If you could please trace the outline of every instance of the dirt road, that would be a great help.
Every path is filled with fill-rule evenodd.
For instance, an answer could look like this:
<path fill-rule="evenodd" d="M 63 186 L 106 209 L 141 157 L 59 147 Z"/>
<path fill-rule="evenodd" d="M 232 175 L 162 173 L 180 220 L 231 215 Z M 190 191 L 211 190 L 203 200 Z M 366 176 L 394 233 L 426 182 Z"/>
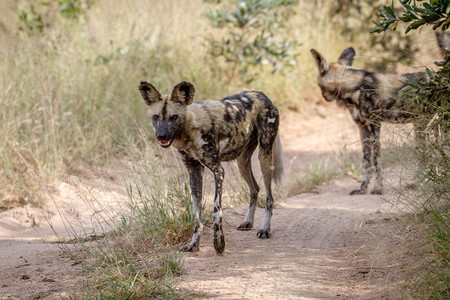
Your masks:
<path fill-rule="evenodd" d="M 407 226 L 397 219 L 386 199 L 394 193 L 388 188 L 384 197 L 368 195 L 349 196 L 348 193 L 358 185 L 357 181 L 348 178 L 333 181 L 319 188 L 317 193 L 300 194 L 277 202 L 274 212 L 271 238 L 266 240 L 256 239 L 256 232 L 262 221 L 262 209 L 257 210 L 254 230 L 245 232 L 237 231 L 236 226 L 244 219 L 246 206 L 224 210 L 224 227 L 227 244 L 225 254 L 219 257 L 215 254 L 212 244 L 212 233 L 210 228 L 205 229 L 199 252 L 185 254 L 185 274 L 178 279 L 180 285 L 196 292 L 199 298 L 226 299 L 372 299 L 376 298 L 401 299 L 405 297 L 404 284 L 409 264 L 414 260 L 405 244 Z M 0 213 L 0 299 L 68 299 L 72 289 L 82 277 L 81 270 L 60 252 L 57 245 L 45 242 L 52 233 L 49 223 L 63 234 L 65 224 L 59 220 L 57 212 L 53 212 L 46 217 L 29 207 Z M 309 163 L 333 158 L 335 154 L 343 149 L 360 155 L 359 135 L 356 127 L 345 112 L 332 108 L 324 108 L 322 115 L 333 114 L 333 118 L 314 117 L 306 118 L 298 114 L 286 116 L 283 122 L 281 135 L 285 153 L 286 176 L 288 181 Z M 76 200 L 80 195 L 66 186 L 60 186 L 54 196 L 54 201 L 64 203 L 63 207 L 77 220 L 81 213 Z M 126 191 L 97 186 L 97 190 L 108 204 L 114 198 L 126 197 Z M 391 180 L 388 169 L 385 178 Z"/>
<path fill-rule="evenodd" d="M 212 231 L 208 229 L 202 240 L 202 247 L 199 253 L 187 254 L 185 262 L 187 274 L 180 279 L 186 286 L 203 292 L 205 297 L 221 299 L 372 299 L 377 298 L 400 299 L 404 296 L 398 288 L 403 282 L 405 263 L 406 250 L 403 246 L 405 239 L 401 232 L 403 226 L 390 214 L 386 213 L 388 206 L 377 196 L 348 196 L 348 192 L 355 185 L 355 181 L 341 180 L 322 187 L 319 194 L 303 194 L 289 199 L 278 205 L 274 212 L 271 238 L 267 240 L 256 239 L 256 229 L 246 232 L 237 231 L 236 226 L 245 216 L 245 208 L 227 210 L 224 214 L 227 249 L 223 256 L 216 256 L 212 243 Z M 261 224 L 263 209 L 258 209 L 255 224 Z"/>

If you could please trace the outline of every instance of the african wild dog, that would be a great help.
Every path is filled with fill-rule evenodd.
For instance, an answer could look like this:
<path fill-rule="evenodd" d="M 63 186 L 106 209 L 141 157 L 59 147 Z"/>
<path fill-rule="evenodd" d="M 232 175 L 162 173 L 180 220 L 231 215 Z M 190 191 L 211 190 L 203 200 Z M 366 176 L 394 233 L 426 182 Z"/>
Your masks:
<path fill-rule="evenodd" d="M 349 194 L 365 194 L 374 168 L 376 173 L 376 184 L 371 194 L 382 194 L 383 190 L 381 172 L 380 149 L 380 128 L 381 122 L 407 123 L 415 121 L 416 140 L 423 139 L 423 124 L 417 120 L 423 108 L 401 90 L 409 83 L 427 81 L 426 73 L 392 74 L 383 74 L 359 69 L 351 68 L 355 54 L 354 49 L 350 47 L 343 51 L 337 62 L 329 63 L 315 50 L 310 49 L 319 70 L 318 79 L 318 84 L 322 92 L 323 97 L 328 101 L 336 100 L 338 105 L 348 109 L 353 119 L 359 127 L 363 150 L 363 179 L 359 189 L 354 190 Z"/>
<path fill-rule="evenodd" d="M 446 31 L 439 30 L 435 30 L 435 34 L 437 42 L 443 56 L 445 56 L 445 52 L 448 51 L 450 51 L 450 32 Z"/>
<path fill-rule="evenodd" d="M 217 253 L 223 253 L 225 248 L 225 240 L 222 228 L 222 213 L 221 202 L 224 171 L 221 162 L 237 159 L 239 170 L 250 189 L 250 205 L 244 222 L 239 226 L 237 230 L 250 230 L 253 226 L 255 208 L 259 187 L 253 175 L 251 167 L 251 155 L 259 144 L 259 159 L 266 191 L 265 213 L 261 229 L 257 233 L 258 238 L 269 238 L 273 201 L 271 186 L 272 179 L 279 181 L 283 170 L 281 145 L 278 134 L 279 118 L 279 111 L 262 92 L 252 91 L 247 91 L 224 98 L 219 101 L 211 100 L 193 103 L 195 91 L 194 87 L 191 83 L 183 81 L 175 86 L 171 94 L 163 96 L 154 86 L 146 82 L 141 82 L 139 88 L 142 97 L 149 108 L 157 140 L 162 147 L 168 147 L 172 145 L 178 150 L 189 173 L 194 215 L 194 232 L 191 242 L 183 247 L 182 251 L 198 251 L 201 231 L 203 226 L 201 213 L 202 201 L 202 179 L 205 166 L 213 172 L 215 180 L 215 193 L 213 218 L 214 234 L 214 246 Z"/>

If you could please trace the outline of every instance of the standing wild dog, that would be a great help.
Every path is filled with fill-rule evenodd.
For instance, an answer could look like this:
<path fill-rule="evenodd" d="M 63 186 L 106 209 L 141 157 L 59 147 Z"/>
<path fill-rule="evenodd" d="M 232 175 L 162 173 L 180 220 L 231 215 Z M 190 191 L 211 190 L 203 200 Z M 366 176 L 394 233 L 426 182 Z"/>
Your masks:
<path fill-rule="evenodd" d="M 443 56 L 445 56 L 445 52 L 448 51 L 450 51 L 450 32 L 439 30 L 435 30 L 435 34 L 437 42 Z"/>
<path fill-rule="evenodd" d="M 201 231 L 203 227 L 201 213 L 202 203 L 202 179 L 205 166 L 213 172 L 215 180 L 215 191 L 213 219 L 214 233 L 214 246 L 217 253 L 223 253 L 225 246 L 225 242 L 222 226 L 222 212 L 221 203 L 224 172 L 221 162 L 237 159 L 239 170 L 249 187 L 250 193 L 250 204 L 247 215 L 243 223 L 239 225 L 238 230 L 250 230 L 253 226 L 255 208 L 259 187 L 253 175 L 251 167 L 251 155 L 259 144 L 259 159 L 266 191 L 265 213 L 261 229 L 257 233 L 258 238 L 269 238 L 272 213 L 273 199 L 271 185 L 272 179 L 279 181 L 283 170 L 281 145 L 278 134 L 279 118 L 279 111 L 262 92 L 252 91 L 247 91 L 215 101 L 211 100 L 193 103 L 195 91 L 194 87 L 191 83 L 183 81 L 175 86 L 171 94 L 163 96 L 154 86 L 146 82 L 141 82 L 139 88 L 142 97 L 149 108 L 157 139 L 160 145 L 165 148 L 173 145 L 178 150 L 189 173 L 194 215 L 194 232 L 191 242 L 183 247 L 182 251 L 198 251 Z"/>
<path fill-rule="evenodd" d="M 360 188 L 352 191 L 350 195 L 366 193 L 374 168 L 376 175 L 376 184 L 371 194 L 382 194 L 383 190 L 381 172 L 380 149 L 380 128 L 381 122 L 407 123 L 417 121 L 423 108 L 407 95 L 401 91 L 408 83 L 428 80 L 425 73 L 413 73 L 397 75 L 393 74 L 383 74 L 359 69 L 351 68 L 355 54 L 354 49 L 350 47 L 343 51 L 336 63 L 328 63 L 316 50 L 310 49 L 318 68 L 318 84 L 322 92 L 323 97 L 328 101 L 336 100 L 338 105 L 348 109 L 353 119 L 359 127 L 363 150 L 363 178 Z M 416 139 L 422 138 L 423 124 L 415 122 Z"/>

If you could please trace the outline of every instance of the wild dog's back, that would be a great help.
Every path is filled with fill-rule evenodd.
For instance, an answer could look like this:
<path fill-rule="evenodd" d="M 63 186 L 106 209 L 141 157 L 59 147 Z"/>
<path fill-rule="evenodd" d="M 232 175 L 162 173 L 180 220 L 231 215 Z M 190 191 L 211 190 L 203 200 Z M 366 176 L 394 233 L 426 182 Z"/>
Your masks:
<path fill-rule="evenodd" d="M 196 102 L 188 108 L 187 115 L 187 124 L 191 129 L 191 135 L 197 135 L 193 140 L 201 139 L 202 141 L 195 144 L 202 144 L 202 149 L 197 150 L 207 150 L 208 145 L 217 145 L 219 148 L 220 161 L 229 161 L 237 158 L 251 141 L 258 141 L 257 130 L 266 130 L 262 128 L 257 129 L 258 126 L 257 121 L 265 118 L 267 123 L 271 122 L 278 127 L 279 121 L 279 115 L 277 109 L 268 98 L 262 92 L 254 91 L 246 91 L 241 93 L 229 96 L 219 100 L 209 100 L 201 102 Z"/>
<path fill-rule="evenodd" d="M 224 98 L 220 101 L 225 105 L 225 113 L 224 118 L 225 122 L 224 127 L 220 130 L 225 130 L 230 129 L 232 138 L 226 146 L 226 139 L 221 141 L 221 146 L 224 146 L 223 157 L 225 160 L 234 159 L 233 151 L 234 145 L 244 144 L 244 147 L 251 142 L 256 142 L 258 139 L 269 135 L 264 133 L 270 127 L 274 127 L 277 132 L 279 121 L 279 113 L 276 107 L 264 93 L 256 91 L 246 91 L 241 93 Z M 242 125 L 246 127 L 241 128 Z"/>
<path fill-rule="evenodd" d="M 353 69 L 348 68 L 346 72 L 352 72 L 361 74 L 357 87 L 349 90 L 347 88 L 347 96 L 343 99 L 353 98 L 353 104 L 361 116 L 358 118 L 363 122 L 381 121 L 396 122 L 409 122 L 422 111 L 422 107 L 416 103 L 410 95 L 405 94 L 403 90 L 409 83 L 426 81 L 426 74 L 422 72 L 405 74 L 388 74 L 369 72 L 365 70 Z M 345 86 L 345 82 L 341 85 Z"/>
<path fill-rule="evenodd" d="M 331 63 L 326 65 L 326 71 L 319 73 L 318 82 L 324 97 L 327 101 L 331 101 L 336 100 L 338 105 L 348 108 L 351 113 L 353 118 L 363 122 L 379 121 L 402 122 L 407 122 L 423 109 L 415 103 L 414 99 L 404 94 L 402 89 L 409 83 L 416 82 L 422 82 L 427 80 L 426 73 L 421 72 L 405 74 L 388 74 L 372 72 L 366 70 L 353 68 L 347 65 L 343 65 L 339 63 Z"/>

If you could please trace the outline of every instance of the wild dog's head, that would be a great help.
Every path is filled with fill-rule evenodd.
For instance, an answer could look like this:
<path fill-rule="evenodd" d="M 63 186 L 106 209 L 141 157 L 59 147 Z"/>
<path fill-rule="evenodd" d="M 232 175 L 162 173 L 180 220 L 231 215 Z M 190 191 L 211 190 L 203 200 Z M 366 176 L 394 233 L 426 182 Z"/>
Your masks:
<path fill-rule="evenodd" d="M 344 85 L 351 84 L 351 80 L 349 80 L 350 73 L 345 74 L 346 68 L 352 65 L 355 55 L 355 51 L 351 46 L 343 51 L 339 58 L 337 62 L 332 63 L 328 63 L 322 55 L 314 49 L 311 49 L 311 53 L 315 61 L 319 71 L 318 76 L 318 84 L 322 92 L 323 97 L 328 101 L 337 100 Z"/>
<path fill-rule="evenodd" d="M 186 120 L 186 107 L 193 102 L 195 92 L 195 88 L 191 83 L 184 81 L 177 84 L 170 95 L 161 95 L 160 93 L 152 84 L 142 81 L 139 87 L 140 94 L 145 102 L 149 107 L 149 111 L 152 119 L 152 123 L 155 129 L 156 138 L 161 146 L 165 148 L 170 146 L 182 129 Z"/>

